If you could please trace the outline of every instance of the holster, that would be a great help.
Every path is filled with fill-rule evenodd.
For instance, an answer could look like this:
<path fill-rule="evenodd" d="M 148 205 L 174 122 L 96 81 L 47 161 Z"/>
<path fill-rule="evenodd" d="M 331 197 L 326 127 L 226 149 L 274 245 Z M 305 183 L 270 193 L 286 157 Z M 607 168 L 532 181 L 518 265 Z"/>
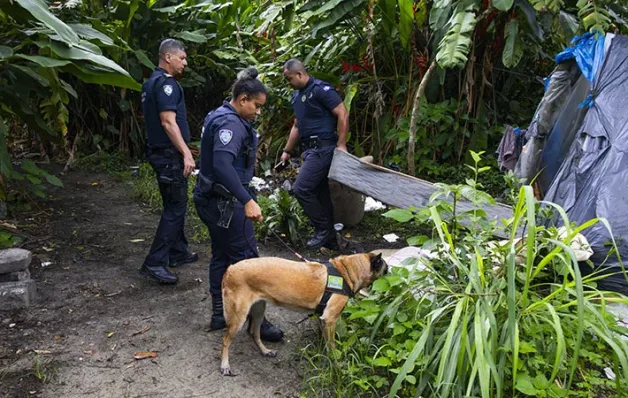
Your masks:
<path fill-rule="evenodd" d="M 217 198 L 217 205 L 220 215 L 217 225 L 222 228 L 228 229 L 236 207 L 237 198 L 231 194 L 225 186 L 211 180 L 199 173 L 198 178 L 198 184 L 199 192 L 204 196 L 210 198 Z"/>

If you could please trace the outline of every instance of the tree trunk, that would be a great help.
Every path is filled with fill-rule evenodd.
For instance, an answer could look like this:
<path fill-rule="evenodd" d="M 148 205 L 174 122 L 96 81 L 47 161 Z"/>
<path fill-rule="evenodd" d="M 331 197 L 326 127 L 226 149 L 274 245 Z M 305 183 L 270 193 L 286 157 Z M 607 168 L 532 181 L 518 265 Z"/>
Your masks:
<path fill-rule="evenodd" d="M 432 73 L 436 66 L 436 60 L 434 59 L 422 79 L 420 83 L 414 99 L 410 127 L 409 135 L 408 158 L 408 167 L 410 176 L 415 176 L 415 150 L 416 130 L 416 126 L 418 122 L 421 104 L 421 100 L 425 91 L 427 84 Z"/>

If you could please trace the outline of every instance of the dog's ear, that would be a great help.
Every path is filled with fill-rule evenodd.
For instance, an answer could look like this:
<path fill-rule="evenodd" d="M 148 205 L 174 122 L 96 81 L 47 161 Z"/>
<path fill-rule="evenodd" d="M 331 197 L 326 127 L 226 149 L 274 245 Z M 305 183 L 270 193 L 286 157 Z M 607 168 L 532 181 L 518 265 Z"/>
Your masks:
<path fill-rule="evenodd" d="M 379 254 L 375 256 L 371 256 L 371 261 L 370 259 L 371 265 L 371 271 L 375 273 L 379 272 L 385 264 L 382 258 L 382 253 L 380 252 Z"/>

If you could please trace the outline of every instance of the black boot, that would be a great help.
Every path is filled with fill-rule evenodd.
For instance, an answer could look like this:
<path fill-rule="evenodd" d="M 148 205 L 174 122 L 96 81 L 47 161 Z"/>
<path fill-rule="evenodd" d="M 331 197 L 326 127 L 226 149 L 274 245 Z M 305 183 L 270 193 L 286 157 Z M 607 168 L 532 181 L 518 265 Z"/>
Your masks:
<path fill-rule="evenodd" d="M 321 230 L 315 232 L 314 236 L 307 241 L 306 246 L 309 249 L 317 249 L 325 245 L 330 239 L 332 236 L 335 240 L 335 236 L 332 231 L 326 230 Z"/>
<path fill-rule="evenodd" d="M 177 283 L 178 279 L 177 275 L 169 271 L 166 267 L 162 266 L 148 266 L 145 264 L 143 264 L 139 271 L 140 275 L 142 275 L 159 282 L 163 284 L 172 284 Z"/>
<path fill-rule="evenodd" d="M 276 326 L 272 325 L 265 317 L 261 326 L 260 333 L 261 339 L 268 342 L 278 342 L 283 338 L 284 334 L 282 330 Z"/>
<path fill-rule="evenodd" d="M 214 331 L 215 330 L 220 330 L 226 328 L 226 321 L 224 317 L 223 308 L 223 304 L 222 295 L 212 295 L 212 314 L 210 324 L 210 330 Z"/>
<path fill-rule="evenodd" d="M 169 266 L 173 268 L 179 267 L 185 264 L 193 263 L 197 261 L 198 261 L 199 257 L 197 253 L 193 253 L 189 252 L 184 258 L 170 261 Z"/>

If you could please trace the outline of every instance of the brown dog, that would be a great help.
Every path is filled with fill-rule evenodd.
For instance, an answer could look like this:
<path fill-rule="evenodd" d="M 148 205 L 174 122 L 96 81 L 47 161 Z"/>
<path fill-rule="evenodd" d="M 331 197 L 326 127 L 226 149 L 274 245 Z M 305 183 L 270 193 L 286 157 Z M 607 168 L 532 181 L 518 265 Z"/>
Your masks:
<path fill-rule="evenodd" d="M 260 336 L 260 328 L 264 317 L 267 301 L 277 305 L 297 310 L 315 310 L 324 295 L 328 279 L 328 273 L 325 265 L 313 262 L 299 262 L 278 258 L 264 257 L 244 260 L 229 267 L 224 275 L 222 286 L 224 313 L 227 324 L 222 346 L 221 375 L 233 376 L 229 363 L 229 348 L 234 337 L 245 323 L 249 312 L 251 316 L 251 326 L 249 331 L 263 356 L 275 357 L 276 353 L 263 345 Z M 387 272 L 388 266 L 379 254 L 366 253 L 338 257 L 329 261 L 342 277 L 352 293 L 369 286 L 378 278 Z M 324 338 L 330 348 L 334 346 L 335 324 L 349 299 L 347 295 L 333 293 L 329 299 L 320 319 Z"/>

